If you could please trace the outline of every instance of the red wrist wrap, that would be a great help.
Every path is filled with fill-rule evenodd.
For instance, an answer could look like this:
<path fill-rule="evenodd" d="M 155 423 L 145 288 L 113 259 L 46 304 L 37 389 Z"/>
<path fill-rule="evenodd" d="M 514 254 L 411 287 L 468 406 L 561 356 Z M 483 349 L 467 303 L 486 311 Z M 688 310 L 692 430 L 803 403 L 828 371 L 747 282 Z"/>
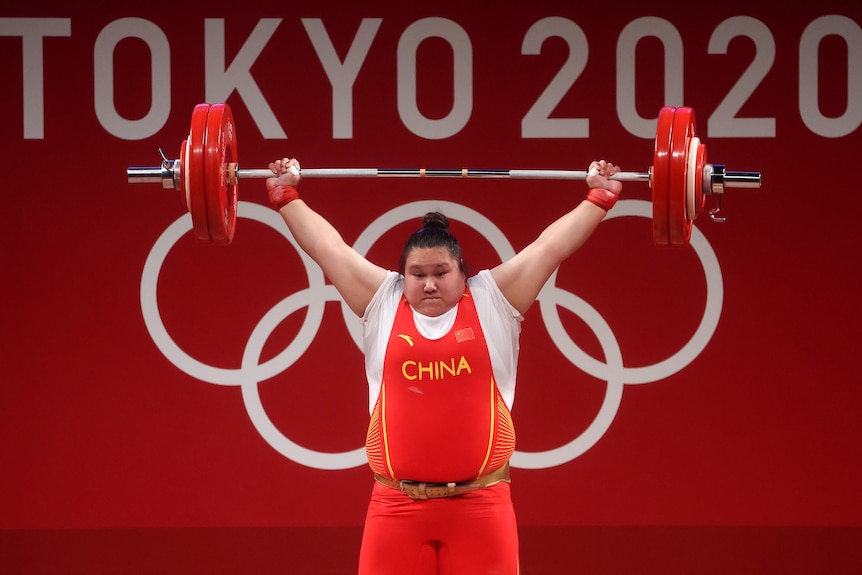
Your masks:
<path fill-rule="evenodd" d="M 613 208 L 619 196 L 611 191 L 601 188 L 594 188 L 589 190 L 586 199 L 588 201 L 607 211 Z"/>
<path fill-rule="evenodd" d="M 297 189 L 292 186 L 276 186 L 269 191 L 269 197 L 271 205 L 278 211 L 293 200 L 299 199 L 299 194 Z"/>

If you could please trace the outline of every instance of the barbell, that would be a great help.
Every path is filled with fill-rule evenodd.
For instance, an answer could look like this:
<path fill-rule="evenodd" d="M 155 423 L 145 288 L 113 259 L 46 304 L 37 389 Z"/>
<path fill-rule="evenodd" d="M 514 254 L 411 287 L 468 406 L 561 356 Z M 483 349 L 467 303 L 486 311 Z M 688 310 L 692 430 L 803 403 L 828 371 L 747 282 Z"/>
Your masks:
<path fill-rule="evenodd" d="M 238 164 L 236 127 L 230 107 L 225 103 L 197 105 L 193 110 L 189 135 L 181 145 L 179 159 L 169 160 L 161 150 L 162 162 L 160 166 L 127 168 L 128 183 L 161 183 L 163 188 L 180 191 L 183 204 L 191 215 L 194 235 L 205 244 L 227 245 L 233 240 L 236 224 L 239 180 L 247 178 L 266 178 L 275 176 L 270 169 L 240 169 Z M 706 144 L 696 135 L 695 116 L 692 107 L 662 107 L 658 118 L 652 165 L 647 172 L 619 172 L 611 178 L 623 181 L 647 182 L 652 190 L 652 215 L 653 239 L 656 247 L 680 247 L 688 245 L 694 220 L 704 211 L 706 195 L 716 195 L 719 206 L 709 211 L 710 219 L 724 221 L 718 214 L 725 188 L 760 188 L 762 175 L 758 172 L 728 172 L 724 165 L 707 163 Z M 568 179 L 581 180 L 587 178 L 587 171 L 559 170 L 337 168 L 303 169 L 299 170 L 303 178 L 419 177 L 474 178 Z"/>

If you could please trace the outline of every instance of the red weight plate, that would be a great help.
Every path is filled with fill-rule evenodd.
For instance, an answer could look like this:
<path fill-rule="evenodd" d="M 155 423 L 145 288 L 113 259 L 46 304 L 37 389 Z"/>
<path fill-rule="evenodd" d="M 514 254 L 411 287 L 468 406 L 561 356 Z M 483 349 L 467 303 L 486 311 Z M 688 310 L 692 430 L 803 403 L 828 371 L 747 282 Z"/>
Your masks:
<path fill-rule="evenodd" d="M 210 104 L 198 104 L 193 111 L 186 158 L 186 163 L 183 167 L 186 173 L 186 184 L 188 188 L 188 194 L 189 210 L 191 214 L 194 234 L 201 242 L 212 243 L 208 222 L 205 187 L 205 142 L 208 112 L 209 114 Z"/>
<path fill-rule="evenodd" d="M 227 104 L 213 104 L 209 111 L 206 128 L 205 151 L 206 160 L 204 168 L 205 174 L 206 202 L 210 234 L 215 245 L 229 245 L 234 235 L 237 211 L 237 185 L 229 182 L 227 171 L 228 163 L 236 162 L 236 132 L 231 110 Z"/>
<path fill-rule="evenodd" d="M 654 157 L 651 180 L 653 220 L 653 234 L 654 242 L 657 247 L 665 247 L 669 246 L 668 221 L 668 187 L 671 138 L 676 108 L 672 107 L 662 107 L 658 119 L 656 133 Z"/>
<path fill-rule="evenodd" d="M 680 247 L 688 245 L 691 232 L 691 222 L 687 217 L 686 211 L 687 201 L 687 176 L 689 155 L 691 139 L 695 134 L 695 124 L 694 111 L 690 108 L 683 107 L 677 108 L 674 118 L 671 139 L 671 148 L 668 183 L 668 230 L 671 247 Z"/>

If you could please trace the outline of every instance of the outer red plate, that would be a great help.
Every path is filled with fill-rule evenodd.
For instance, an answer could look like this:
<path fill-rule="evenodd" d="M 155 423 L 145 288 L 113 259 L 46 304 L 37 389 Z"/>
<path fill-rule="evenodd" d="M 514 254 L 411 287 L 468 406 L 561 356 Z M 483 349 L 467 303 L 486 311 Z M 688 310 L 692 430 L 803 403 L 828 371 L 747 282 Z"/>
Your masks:
<path fill-rule="evenodd" d="M 666 247 L 670 244 L 668 229 L 668 188 L 671 139 L 676 108 L 672 107 L 663 107 L 660 112 L 657 124 L 654 157 L 651 180 L 653 219 L 653 232 L 654 242 L 657 247 Z"/>
<path fill-rule="evenodd" d="M 237 161 L 236 140 L 236 130 L 230 107 L 226 104 L 215 104 L 210 107 L 206 123 L 205 154 L 205 166 L 204 164 L 207 216 L 212 242 L 217 245 L 229 245 L 233 238 L 236 226 L 238 186 L 235 184 L 231 185 L 227 175 L 227 167 L 228 163 Z"/>
<path fill-rule="evenodd" d="M 691 232 L 691 223 L 686 214 L 687 200 L 687 177 L 689 153 L 691 139 L 695 134 L 695 124 L 694 111 L 690 108 L 683 107 L 677 108 L 674 118 L 671 139 L 671 149 L 668 184 L 668 233 L 671 247 L 680 247 L 688 245 Z"/>
<path fill-rule="evenodd" d="M 195 107 L 192 115 L 191 126 L 188 141 L 188 151 L 185 158 L 186 162 L 182 169 L 186 170 L 186 183 L 188 190 L 189 209 L 192 219 L 194 235 L 203 242 L 212 243 L 208 222 L 205 187 L 205 142 L 207 123 L 207 118 L 210 108 L 210 104 L 200 104 Z"/>

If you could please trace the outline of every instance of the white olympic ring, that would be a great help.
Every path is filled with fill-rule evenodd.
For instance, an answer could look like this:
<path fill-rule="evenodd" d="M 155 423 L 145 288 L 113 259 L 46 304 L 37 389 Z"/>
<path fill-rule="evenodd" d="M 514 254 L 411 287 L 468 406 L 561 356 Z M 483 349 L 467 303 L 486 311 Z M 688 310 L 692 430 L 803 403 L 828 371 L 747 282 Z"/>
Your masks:
<path fill-rule="evenodd" d="M 144 320 L 151 337 L 165 357 L 181 370 L 191 376 L 210 383 L 229 386 L 240 385 L 243 378 L 250 377 L 260 381 L 268 379 L 284 371 L 302 355 L 313 337 L 313 333 L 309 334 L 309 325 L 315 322 L 319 324 L 323 316 L 325 299 L 309 297 L 309 312 L 294 343 L 298 346 L 306 342 L 305 348 L 299 350 L 290 346 L 268 362 L 256 366 L 250 374 L 244 369 L 226 369 L 214 367 L 200 362 L 187 354 L 175 343 L 168 333 L 160 316 L 157 299 L 157 283 L 160 270 L 169 251 L 183 235 L 191 229 L 191 216 L 187 214 L 177 220 L 165 230 L 153 247 L 144 266 L 141 285 L 141 302 Z M 248 213 L 243 215 L 272 227 L 293 244 L 302 258 L 310 283 L 308 291 L 315 294 L 328 292 L 322 271 L 298 246 L 295 240 L 286 229 L 280 216 L 275 212 L 257 204 L 251 203 L 243 206 Z"/>
<path fill-rule="evenodd" d="M 276 230 L 295 246 L 302 259 L 309 278 L 309 287 L 285 298 L 264 315 L 252 332 L 244 351 L 240 369 L 223 369 L 207 365 L 193 358 L 180 349 L 167 332 L 160 316 L 156 294 L 159 273 L 168 253 L 180 238 L 193 227 L 188 213 L 170 225 L 155 243 L 145 263 L 141 283 L 141 302 L 145 325 L 160 351 L 182 371 L 201 380 L 220 385 L 239 385 L 249 417 L 260 434 L 274 449 L 286 457 L 305 466 L 327 470 L 348 469 L 366 464 L 364 447 L 341 453 L 317 452 L 294 443 L 276 428 L 265 412 L 257 384 L 286 370 L 307 350 L 320 326 L 326 301 L 340 301 L 346 326 L 357 347 L 361 348 L 361 327 L 333 286 L 326 284 L 321 270 L 298 246 L 279 215 L 270 209 L 255 203 L 238 202 L 242 217 L 254 219 Z M 625 384 L 641 384 L 663 379 L 681 370 L 698 356 L 708 343 L 717 325 L 723 301 L 723 285 L 717 258 L 702 233 L 693 227 L 690 244 L 701 260 L 707 280 L 707 302 L 701 323 L 689 342 L 672 356 L 652 366 L 632 368 L 624 366 L 618 343 L 611 329 L 598 312 L 580 298 L 556 286 L 556 271 L 539 294 L 540 309 L 552 340 L 567 359 L 588 374 L 608 382 L 604 400 L 591 424 L 577 437 L 563 446 L 542 452 L 515 452 L 511 460 L 514 467 L 534 469 L 553 467 L 573 460 L 595 445 L 611 425 L 620 404 Z M 439 210 L 481 232 L 503 261 L 514 255 L 514 250 L 503 233 L 485 216 L 460 204 L 446 202 L 420 201 L 399 206 L 383 214 L 361 233 L 353 247 L 364 256 L 376 240 L 393 227 L 426 211 Z M 267 362 L 259 363 L 263 347 L 272 331 L 292 313 L 306 306 L 310 309 L 296 337 L 288 347 Z M 559 306 L 577 314 L 595 333 L 607 362 L 598 361 L 581 350 L 571 339 L 559 320 Z M 642 200 L 621 200 L 607 218 L 630 216 L 651 218 L 651 204 Z"/>
<path fill-rule="evenodd" d="M 705 272 L 707 288 L 707 299 L 703 317 L 695 333 L 686 345 L 675 354 L 665 360 L 648 367 L 624 368 L 621 377 L 626 384 L 639 384 L 657 381 L 668 377 L 678 372 L 694 360 L 707 345 L 718 324 L 723 302 L 723 283 L 716 255 L 700 231 L 693 226 L 690 244 L 700 259 Z M 549 328 L 555 334 L 565 334 L 556 309 L 557 304 L 556 295 L 560 290 L 555 287 L 556 272 L 554 272 L 538 298 L 543 317 Z M 570 338 L 566 338 L 572 346 L 560 341 L 567 349 L 564 353 L 573 363 L 594 377 L 607 380 L 610 375 L 607 370 L 611 367 L 591 357 L 578 348 Z M 651 203 L 643 201 L 628 200 L 618 203 L 605 219 L 627 216 L 651 217 Z"/>

